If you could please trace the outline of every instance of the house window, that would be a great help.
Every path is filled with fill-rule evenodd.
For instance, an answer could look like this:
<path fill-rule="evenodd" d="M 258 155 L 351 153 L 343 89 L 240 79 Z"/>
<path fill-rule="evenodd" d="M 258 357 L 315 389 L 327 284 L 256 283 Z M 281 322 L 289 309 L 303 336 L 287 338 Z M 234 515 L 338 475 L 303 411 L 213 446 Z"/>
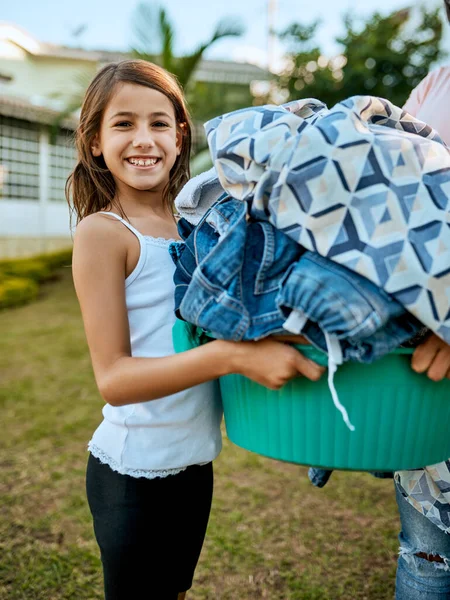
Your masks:
<path fill-rule="evenodd" d="M 75 166 L 76 156 L 73 139 L 73 134 L 69 131 L 63 130 L 55 136 L 49 146 L 49 200 L 54 201 L 65 201 L 65 186 L 67 178 Z"/>
<path fill-rule="evenodd" d="M 22 120 L 8 117 L 0 116 L 0 198 L 4 199 L 25 200 L 39 200 L 39 125 Z"/>

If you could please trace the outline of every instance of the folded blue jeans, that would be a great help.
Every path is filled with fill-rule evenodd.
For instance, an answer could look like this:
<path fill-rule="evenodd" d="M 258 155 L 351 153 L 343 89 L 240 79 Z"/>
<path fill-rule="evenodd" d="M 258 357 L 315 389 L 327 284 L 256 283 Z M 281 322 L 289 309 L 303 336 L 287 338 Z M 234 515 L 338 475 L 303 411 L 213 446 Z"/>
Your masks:
<path fill-rule="evenodd" d="M 337 340 L 344 360 L 371 362 L 384 355 L 415 335 L 421 328 L 419 322 L 405 311 L 402 306 L 368 280 L 338 264 L 304 249 L 269 223 L 247 220 L 247 204 L 230 198 L 225 198 L 215 204 L 195 227 L 183 219 L 179 221 L 178 230 L 185 243 L 171 245 L 170 251 L 177 268 L 174 275 L 176 316 L 211 332 L 215 337 L 237 341 L 258 339 L 276 333 L 302 333 L 319 349 L 329 351 L 328 337 Z"/>
<path fill-rule="evenodd" d="M 237 341 L 259 339 L 275 333 L 285 333 L 283 326 L 285 319 L 276 302 L 281 283 L 289 267 L 297 262 L 304 250 L 284 234 L 266 222 L 247 221 L 247 204 L 228 198 L 215 204 L 204 216 L 195 228 L 182 218 L 178 224 L 179 233 L 185 243 L 170 246 L 169 250 L 177 267 L 174 274 L 175 292 L 175 310 L 176 316 L 210 331 L 217 338 Z"/>
<path fill-rule="evenodd" d="M 415 336 L 423 328 L 418 320 L 405 310 L 402 305 L 370 281 L 318 254 L 307 251 L 290 269 L 283 280 L 277 300 L 278 305 L 286 319 L 284 326 L 290 332 L 303 335 L 316 347 L 326 352 L 330 352 L 330 338 L 335 341 L 341 356 L 340 362 L 351 360 L 358 362 L 370 363 L 385 355 Z"/>

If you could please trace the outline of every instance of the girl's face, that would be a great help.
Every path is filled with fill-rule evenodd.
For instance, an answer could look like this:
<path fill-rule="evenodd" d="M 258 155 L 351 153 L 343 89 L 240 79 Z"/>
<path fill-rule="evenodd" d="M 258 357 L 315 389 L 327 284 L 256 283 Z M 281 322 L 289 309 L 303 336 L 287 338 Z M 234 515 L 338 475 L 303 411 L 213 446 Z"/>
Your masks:
<path fill-rule="evenodd" d="M 138 84 L 124 83 L 119 85 L 104 112 L 99 133 L 94 140 L 92 151 L 94 156 L 103 156 L 106 165 L 114 178 L 120 196 L 132 190 L 162 192 L 169 180 L 170 172 L 181 150 L 182 136 L 177 126 L 173 105 L 169 99 L 159 91 Z"/>

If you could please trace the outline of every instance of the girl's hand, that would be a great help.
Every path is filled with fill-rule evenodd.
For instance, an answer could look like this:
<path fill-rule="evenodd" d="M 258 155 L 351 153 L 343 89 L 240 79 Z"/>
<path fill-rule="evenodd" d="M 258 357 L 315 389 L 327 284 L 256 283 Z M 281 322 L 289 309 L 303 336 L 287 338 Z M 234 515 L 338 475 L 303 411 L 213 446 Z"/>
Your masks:
<path fill-rule="evenodd" d="M 283 343 L 268 339 L 255 342 L 241 342 L 235 343 L 230 372 L 239 373 L 273 390 L 278 390 L 292 378 L 303 375 L 312 381 L 318 381 L 326 369 L 308 359 L 292 347 Z"/>
<path fill-rule="evenodd" d="M 433 334 L 424 342 L 417 347 L 413 355 L 411 364 L 414 371 L 421 373 L 427 372 L 427 376 L 434 381 L 439 381 L 445 378 L 450 378 L 450 346 L 437 336 Z"/>

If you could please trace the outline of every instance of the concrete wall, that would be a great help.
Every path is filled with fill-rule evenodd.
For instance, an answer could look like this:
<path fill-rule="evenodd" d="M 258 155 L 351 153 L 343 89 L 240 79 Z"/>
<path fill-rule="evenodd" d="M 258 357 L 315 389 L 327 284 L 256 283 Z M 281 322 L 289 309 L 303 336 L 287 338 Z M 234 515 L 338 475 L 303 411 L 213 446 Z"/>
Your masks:
<path fill-rule="evenodd" d="M 71 247 L 72 243 L 71 238 L 22 238 L 6 237 L 0 239 L 0 259 L 21 258 L 33 256 L 44 253 L 48 253 L 59 250 L 64 250 Z"/>
<path fill-rule="evenodd" d="M 50 252 L 54 250 L 70 247 L 72 243 L 68 206 L 63 202 L 42 203 L 34 201 L 26 201 L 0 200 L 0 259 L 31 255 L 43 252 Z"/>

